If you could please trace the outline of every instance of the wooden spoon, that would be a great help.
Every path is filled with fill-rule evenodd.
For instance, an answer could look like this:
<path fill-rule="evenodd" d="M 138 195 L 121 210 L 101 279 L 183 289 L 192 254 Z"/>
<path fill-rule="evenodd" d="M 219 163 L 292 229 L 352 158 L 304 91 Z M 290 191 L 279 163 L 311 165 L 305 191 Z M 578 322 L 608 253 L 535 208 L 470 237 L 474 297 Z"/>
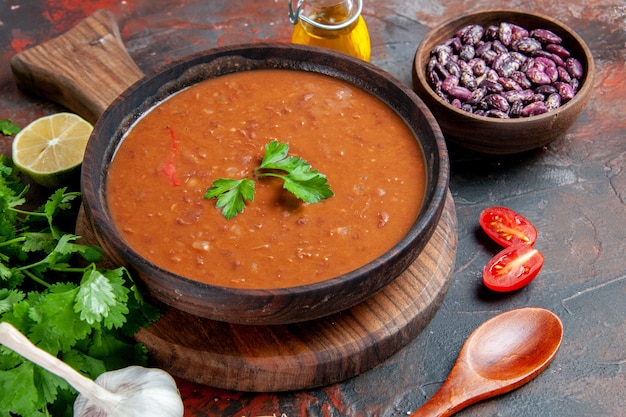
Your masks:
<path fill-rule="evenodd" d="M 554 358 L 562 340 L 563 328 L 561 321 L 555 314 L 542 308 L 528 307 L 507 312 L 494 317 L 484 323 L 471 334 L 460 351 L 458 358 L 447 379 L 436 393 L 419 409 L 413 413 L 410 417 L 450 416 L 464 408 L 479 401 L 508 392 L 528 382 L 544 370 Z"/>

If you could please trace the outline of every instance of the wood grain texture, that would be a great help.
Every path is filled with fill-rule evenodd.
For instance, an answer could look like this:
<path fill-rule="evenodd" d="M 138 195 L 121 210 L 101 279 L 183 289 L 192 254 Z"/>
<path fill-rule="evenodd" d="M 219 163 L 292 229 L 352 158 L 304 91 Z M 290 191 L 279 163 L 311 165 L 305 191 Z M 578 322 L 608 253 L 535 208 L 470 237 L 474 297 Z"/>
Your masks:
<path fill-rule="evenodd" d="M 152 298 L 177 309 L 213 320 L 252 325 L 271 325 L 305 321 L 342 311 L 367 299 L 394 279 L 411 264 L 433 232 L 441 214 L 448 186 L 449 170 L 447 151 L 441 132 L 432 115 L 411 89 L 378 67 L 334 51 L 276 42 L 251 45 L 233 45 L 195 54 L 145 78 L 123 47 L 115 19 L 111 13 L 100 10 L 61 36 L 17 55 L 11 62 L 15 78 L 23 87 L 71 109 L 91 121 L 97 120 L 83 159 L 81 181 L 84 212 L 99 246 L 119 265 L 125 265 L 135 272 Z M 255 69 L 283 69 L 315 72 L 340 79 L 379 98 L 397 113 L 413 131 L 422 148 L 427 165 L 425 194 L 421 213 L 405 237 L 394 247 L 362 267 L 334 279 L 296 287 L 255 290 L 207 285 L 175 275 L 148 262 L 129 247 L 113 224 L 104 192 L 109 164 L 127 128 L 158 101 L 194 84 L 216 76 Z"/>
<path fill-rule="evenodd" d="M 243 391 L 269 392 L 312 388 L 348 379 L 377 365 L 403 347 L 420 333 L 437 311 L 448 288 L 455 260 L 457 242 L 455 209 L 452 197 L 448 194 L 444 212 L 434 234 L 424 250 L 416 260 L 403 274 L 373 297 L 345 311 L 313 321 L 287 325 L 255 326 L 232 324 L 204 319 L 170 308 L 157 323 L 138 333 L 137 340 L 147 345 L 154 364 L 181 378 L 215 387 Z"/>
<path fill-rule="evenodd" d="M 468 337 L 459 354 L 458 358 L 447 379 L 437 392 L 419 409 L 410 417 L 447 417 L 476 402 L 506 393 L 528 382 L 544 370 L 553 360 L 561 344 L 563 336 L 563 325 L 558 316 L 546 309 L 535 307 L 525 307 L 500 314 L 483 323 Z"/>
<path fill-rule="evenodd" d="M 398 417 L 420 407 L 446 377 L 466 337 L 479 324 L 498 313 L 527 305 L 543 306 L 562 316 L 567 338 L 551 366 L 532 382 L 496 399 L 473 405 L 458 416 L 570 417 L 575 416 L 606 417 L 624 415 L 623 343 L 626 327 L 624 318 L 626 222 L 615 220 L 623 218 L 626 193 L 626 124 L 622 115 L 626 93 L 626 37 L 623 2 L 602 0 L 592 3 L 580 0 L 537 2 L 516 0 L 507 5 L 522 11 L 538 11 L 566 23 L 587 41 L 597 63 L 594 90 L 586 110 L 563 138 L 533 152 L 508 156 L 488 156 L 451 145 L 452 185 L 458 219 L 457 267 L 441 308 L 428 325 L 413 341 L 376 368 L 343 382 L 312 390 L 278 393 L 237 393 L 178 379 L 187 417 L 228 417 L 276 415 L 319 417 Z M 6 62 L 26 44 L 40 43 L 90 14 L 95 7 L 107 7 L 118 17 L 124 42 L 132 57 L 145 72 L 151 72 L 166 63 L 220 45 L 276 39 L 290 40 L 292 25 L 286 20 L 285 2 L 265 2 L 262 8 L 254 0 L 162 1 L 157 8 L 153 0 L 114 2 L 107 0 L 62 3 L 77 6 L 61 9 L 60 2 L 33 0 L 26 2 L 0 2 L 0 53 Z M 404 2 L 381 0 L 368 2 L 365 15 L 373 45 L 372 61 L 410 86 L 411 61 L 418 43 L 430 29 L 444 20 L 494 5 L 492 1 Z M 547 258 L 540 276 L 521 291 L 504 295 L 489 292 L 481 286 L 480 270 L 499 248 L 479 232 L 476 220 L 486 204 L 506 204 L 536 221 L 542 233 L 538 246 Z M 0 116 L 24 126 L 37 117 L 60 111 L 57 106 L 17 90 L 9 66 L 0 67 Z M 10 137 L 0 137 L 6 153 L 10 152 Z"/>
<path fill-rule="evenodd" d="M 63 35 L 13 57 L 12 68 L 21 87 L 64 105 L 91 121 L 99 120 L 85 155 L 82 186 L 85 208 L 78 223 L 77 232 L 87 244 L 92 242 L 103 247 L 110 257 L 114 251 L 106 251 L 107 239 L 101 239 L 98 229 L 111 224 L 100 217 L 86 225 L 90 210 L 86 203 L 91 195 L 86 184 L 95 184 L 95 194 L 101 194 L 102 181 L 89 182 L 89 174 L 105 172 L 94 161 L 107 161 L 106 152 L 89 150 L 94 143 L 109 147 L 112 141 L 107 129 L 117 129 L 129 115 L 129 110 L 161 90 L 171 95 L 168 82 L 188 80 L 218 75 L 231 63 L 235 69 L 242 63 L 256 67 L 274 66 L 311 70 L 351 80 L 354 84 L 377 96 L 396 110 L 419 135 L 427 159 L 434 170 L 428 186 L 434 202 L 426 208 L 425 222 L 413 227 L 426 230 L 399 251 L 408 254 L 399 261 L 380 262 L 376 270 L 349 282 L 332 287 L 329 292 L 311 291 L 300 298 L 288 291 L 270 290 L 258 311 L 249 313 L 256 299 L 250 301 L 242 292 L 222 291 L 212 302 L 228 311 L 224 316 L 232 319 L 229 309 L 253 315 L 255 320 L 267 310 L 303 311 L 306 315 L 281 321 L 263 321 L 264 325 L 229 324 L 214 317 L 202 318 L 188 307 L 193 304 L 185 298 L 168 309 L 161 320 L 136 337 L 149 348 L 156 365 L 188 380 L 223 388 L 245 391 L 282 391 L 320 386 L 347 379 L 375 366 L 412 340 L 428 323 L 441 303 L 449 284 L 456 252 L 456 219 L 454 203 L 447 189 L 448 179 L 447 155 L 442 138 L 430 113 L 408 88 L 378 68 L 330 51 L 314 51 L 304 47 L 278 44 L 222 48 L 214 55 L 198 54 L 128 88 L 143 76 L 123 47 L 115 21 L 110 13 L 100 10 Z M 175 282 L 171 300 L 179 300 L 181 283 Z M 322 313 L 314 314 L 314 308 L 323 303 L 329 307 Z M 144 284 L 155 277 L 150 272 L 142 275 Z M 152 296 L 166 292 L 152 284 Z M 197 294 L 198 288 L 193 286 L 188 294 Z M 233 323 L 252 323 L 245 315 L 244 320 Z M 131 263 L 129 267 L 136 270 L 140 263 Z M 200 293 L 199 301 L 208 299 Z"/>
<path fill-rule="evenodd" d="M 123 44 L 115 18 L 109 11 L 99 10 L 69 31 L 58 37 L 13 56 L 10 61 L 15 80 L 20 89 L 60 104 L 77 113 L 93 124 L 109 105 L 128 87 L 143 77 L 143 73 L 131 58 Z"/>
<path fill-rule="evenodd" d="M 191 56 L 141 80 L 123 92 L 102 115 L 95 126 L 85 152 L 82 168 L 81 187 L 85 214 L 99 244 L 110 257 L 133 269 L 152 297 L 176 309 L 213 320 L 250 325 L 272 325 L 307 321 L 345 310 L 369 298 L 402 273 L 416 258 L 434 231 L 441 215 L 448 190 L 449 168 L 446 146 L 441 132 L 432 115 L 411 89 L 380 69 L 355 58 L 332 51 L 299 45 L 276 43 L 264 43 L 251 45 L 235 45 L 214 49 Z M 314 72 L 339 79 L 374 95 L 396 112 L 414 133 L 421 146 L 426 165 L 426 185 L 420 213 L 404 237 L 392 248 L 361 267 L 329 280 L 289 288 L 250 289 L 213 285 L 187 279 L 158 267 L 144 259 L 123 239 L 110 214 L 105 190 L 109 165 L 114 158 L 117 148 L 134 122 L 157 103 L 174 93 L 204 80 L 235 72 L 256 70 L 273 69 Z"/>

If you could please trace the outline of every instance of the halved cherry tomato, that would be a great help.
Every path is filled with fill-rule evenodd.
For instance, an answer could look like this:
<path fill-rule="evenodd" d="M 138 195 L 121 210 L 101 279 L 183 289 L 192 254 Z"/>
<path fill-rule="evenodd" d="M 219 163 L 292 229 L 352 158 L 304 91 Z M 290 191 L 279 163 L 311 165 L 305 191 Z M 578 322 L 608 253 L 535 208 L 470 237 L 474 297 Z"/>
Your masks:
<path fill-rule="evenodd" d="M 523 287 L 533 280 L 543 266 L 544 260 L 543 256 L 538 250 L 527 244 L 517 244 L 506 248 L 497 254 L 485 267 L 483 273 L 483 281 L 486 286 L 492 290 L 500 292 L 513 291 Z"/>
<path fill-rule="evenodd" d="M 531 246 L 534 244 L 537 238 L 537 231 L 533 224 L 521 215 L 510 209 L 505 207 L 496 207 L 487 208 L 481 212 L 479 219 L 479 224 L 489 237 L 499 244 L 504 247 L 522 243 Z"/>

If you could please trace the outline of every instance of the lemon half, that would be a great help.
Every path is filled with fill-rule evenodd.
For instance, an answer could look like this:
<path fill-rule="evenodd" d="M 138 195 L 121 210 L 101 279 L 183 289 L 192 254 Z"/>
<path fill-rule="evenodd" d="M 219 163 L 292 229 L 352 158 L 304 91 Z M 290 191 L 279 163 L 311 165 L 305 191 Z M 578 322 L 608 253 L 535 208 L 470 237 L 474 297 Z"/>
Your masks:
<path fill-rule="evenodd" d="M 68 185 L 77 178 L 83 160 L 85 149 L 93 127 L 90 123 L 73 113 L 57 113 L 37 119 L 21 130 L 15 137 L 12 144 L 12 156 L 14 164 L 37 183 L 45 187 L 54 188 Z"/>

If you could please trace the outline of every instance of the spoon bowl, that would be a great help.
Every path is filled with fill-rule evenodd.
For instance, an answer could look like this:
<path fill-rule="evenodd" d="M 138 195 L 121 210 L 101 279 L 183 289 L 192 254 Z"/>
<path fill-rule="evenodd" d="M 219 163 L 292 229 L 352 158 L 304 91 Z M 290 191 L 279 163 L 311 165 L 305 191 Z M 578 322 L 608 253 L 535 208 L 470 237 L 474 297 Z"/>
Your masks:
<path fill-rule="evenodd" d="M 410 417 L 449 416 L 472 404 L 485 399 L 508 392 L 528 382 L 544 370 L 555 357 L 563 337 L 563 327 L 560 319 L 553 313 L 545 309 L 534 307 L 528 307 L 510 311 L 491 318 L 476 329 L 469 337 L 462 348 L 449 376 L 437 392 L 420 409 L 413 413 Z"/>

